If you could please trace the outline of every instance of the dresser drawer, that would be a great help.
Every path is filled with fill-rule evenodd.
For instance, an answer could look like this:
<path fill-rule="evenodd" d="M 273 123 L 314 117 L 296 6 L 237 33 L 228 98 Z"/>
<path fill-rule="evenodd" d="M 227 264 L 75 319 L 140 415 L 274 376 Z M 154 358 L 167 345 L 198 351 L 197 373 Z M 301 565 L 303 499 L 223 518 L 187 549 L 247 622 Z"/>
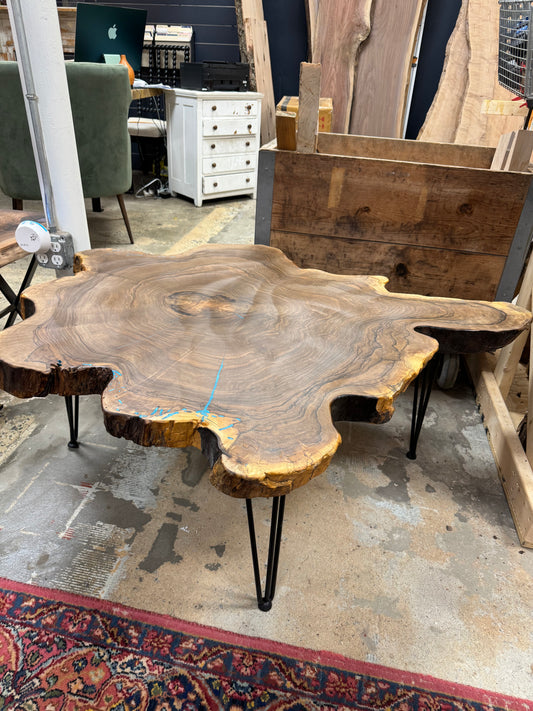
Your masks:
<path fill-rule="evenodd" d="M 253 117 L 247 118 L 218 118 L 214 117 L 209 119 L 203 118 L 202 130 L 203 136 L 223 136 L 252 135 L 257 133 L 258 123 L 258 119 Z"/>
<path fill-rule="evenodd" d="M 204 118 L 224 116 L 232 117 L 239 116 L 257 116 L 258 110 L 258 101 L 228 100 L 214 100 L 212 101 L 202 101 L 202 113 Z"/>
<path fill-rule="evenodd" d="M 203 194 L 206 195 L 221 193 L 237 190 L 243 190 L 249 188 L 251 192 L 255 189 L 256 181 L 256 176 L 253 171 L 248 173 L 239 173 L 206 177 L 203 178 Z"/>
<path fill-rule="evenodd" d="M 259 147 L 258 135 L 252 135 L 247 137 L 232 137 L 204 139 L 202 143 L 202 156 L 206 157 L 215 155 L 245 153 L 252 152 L 257 152 Z"/>
<path fill-rule="evenodd" d="M 237 154 L 235 155 L 226 155 L 218 157 L 204 158 L 202 169 L 203 175 L 206 175 L 251 170 L 255 170 L 257 160 L 255 154 Z"/>

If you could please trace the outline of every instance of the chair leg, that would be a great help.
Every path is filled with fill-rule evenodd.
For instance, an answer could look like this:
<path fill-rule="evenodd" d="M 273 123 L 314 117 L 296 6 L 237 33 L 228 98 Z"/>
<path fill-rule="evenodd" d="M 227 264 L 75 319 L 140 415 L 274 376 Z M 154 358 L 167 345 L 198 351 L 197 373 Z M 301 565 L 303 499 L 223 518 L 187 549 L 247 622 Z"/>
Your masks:
<path fill-rule="evenodd" d="M 120 208 L 131 244 L 135 242 L 134 241 L 126 209 L 123 195 L 117 195 L 117 198 Z"/>
<path fill-rule="evenodd" d="M 15 210 L 23 210 L 23 200 L 21 199 L 16 198 L 12 198 L 12 209 Z"/>
<path fill-rule="evenodd" d="M 103 208 L 101 206 L 101 201 L 100 197 L 96 197 L 98 198 L 91 198 L 92 202 L 92 208 L 93 212 L 103 212 Z"/>

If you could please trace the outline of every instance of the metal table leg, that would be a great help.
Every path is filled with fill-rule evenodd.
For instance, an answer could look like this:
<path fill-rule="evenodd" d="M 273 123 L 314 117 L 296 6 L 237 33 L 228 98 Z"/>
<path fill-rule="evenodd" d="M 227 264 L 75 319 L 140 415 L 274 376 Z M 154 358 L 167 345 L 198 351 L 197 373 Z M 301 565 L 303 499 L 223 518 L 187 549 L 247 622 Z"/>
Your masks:
<path fill-rule="evenodd" d="M 279 557 L 285 502 L 285 494 L 278 497 L 274 497 L 272 503 L 272 511 L 267 566 L 267 571 L 264 595 L 261 589 L 261 583 L 252 505 L 252 499 L 246 499 L 246 504 L 254 573 L 257 600 L 259 610 L 266 611 L 271 609 L 275 591 Z"/>

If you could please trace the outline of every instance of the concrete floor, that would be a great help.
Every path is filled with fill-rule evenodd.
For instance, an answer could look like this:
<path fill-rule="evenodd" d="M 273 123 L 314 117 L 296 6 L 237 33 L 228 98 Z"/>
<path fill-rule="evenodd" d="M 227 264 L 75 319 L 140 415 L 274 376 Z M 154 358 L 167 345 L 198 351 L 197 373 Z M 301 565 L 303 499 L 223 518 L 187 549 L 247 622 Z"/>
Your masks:
<path fill-rule="evenodd" d="M 209 484 L 205 458 L 196 450 L 145 449 L 105 433 L 97 395 L 81 398 L 80 450 L 67 450 L 67 421 L 63 400 L 56 396 L 25 401 L 0 393 L 0 577 L 97 596 L 221 628 L 312 648 L 332 650 L 353 657 L 533 700 L 533 552 L 520 546 L 470 386 L 462 375 L 453 390 L 433 392 L 415 462 L 406 458 L 411 402 L 410 390 L 398 399 L 396 414 L 386 426 L 339 423 L 343 442 L 327 472 L 287 497 L 277 595 L 270 613 L 259 612 L 256 606 L 244 502 L 224 496 Z M 249 198 L 213 201 L 197 209 L 188 200 L 126 197 L 137 244 L 130 246 L 115 201 L 106 199 L 103 214 L 88 213 L 93 246 L 107 246 L 171 255 L 204 242 L 253 243 L 255 202 Z M 256 501 L 256 526 L 262 551 L 268 535 L 269 502 Z M 15 282 L 24 266 L 21 262 L 1 270 L 4 277 Z M 54 278 L 54 272 L 39 268 L 35 281 Z M 9 200 L 0 198 L 0 207 L 9 207 Z"/>

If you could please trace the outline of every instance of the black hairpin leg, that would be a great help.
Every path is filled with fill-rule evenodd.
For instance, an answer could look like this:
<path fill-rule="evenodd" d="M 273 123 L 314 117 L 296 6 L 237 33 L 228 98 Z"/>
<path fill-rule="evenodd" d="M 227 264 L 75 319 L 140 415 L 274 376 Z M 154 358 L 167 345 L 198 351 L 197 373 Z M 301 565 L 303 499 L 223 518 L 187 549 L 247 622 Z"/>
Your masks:
<path fill-rule="evenodd" d="M 411 426 L 409 449 L 406 456 L 412 460 L 416 459 L 416 453 L 417 445 L 425 415 L 429 401 L 433 385 L 436 379 L 437 373 L 442 360 L 440 354 L 437 354 L 418 375 L 414 382 L 413 407 L 412 411 Z"/>
<path fill-rule="evenodd" d="M 263 611 L 267 611 L 271 609 L 275 591 L 277 573 L 285 503 L 285 495 L 273 498 L 272 509 L 266 579 L 264 594 L 262 593 L 254 523 L 251 499 L 246 499 L 246 503 L 255 582 L 258 608 Z"/>
<path fill-rule="evenodd" d="M 70 441 L 68 442 L 68 446 L 71 450 L 79 447 L 78 436 L 79 410 L 79 396 L 65 396 L 65 402 L 67 411 L 70 434 Z"/>

